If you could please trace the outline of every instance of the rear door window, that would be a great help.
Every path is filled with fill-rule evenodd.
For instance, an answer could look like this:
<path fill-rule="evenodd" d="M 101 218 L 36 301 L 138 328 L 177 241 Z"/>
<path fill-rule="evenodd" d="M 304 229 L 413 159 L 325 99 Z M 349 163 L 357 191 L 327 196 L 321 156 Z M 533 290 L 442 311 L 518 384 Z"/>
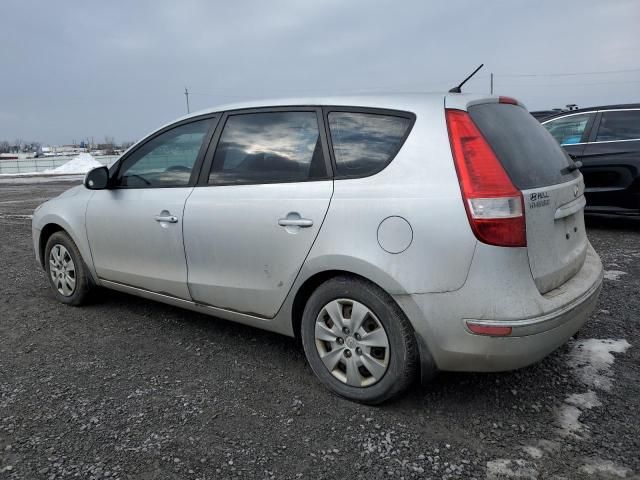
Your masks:
<path fill-rule="evenodd" d="M 359 176 L 367 176 L 378 172 L 388 165 L 397 153 L 404 142 L 412 124 L 412 120 L 408 117 L 370 113 L 334 111 L 328 114 L 328 121 L 335 160 L 336 176 L 348 177 Z"/>
<path fill-rule="evenodd" d="M 555 139 L 562 145 L 567 145 L 579 143 L 583 142 L 583 137 L 586 128 L 590 121 L 595 115 L 595 113 L 588 113 L 586 114 L 578 114 L 560 118 L 544 123 L 544 126 Z"/>
<path fill-rule="evenodd" d="M 208 181 L 209 184 L 233 184 L 293 182 L 327 178 L 327 171 L 318 124 L 318 114 L 314 111 L 293 111 L 289 112 L 269 112 L 234 114 L 228 116 L 217 147 Z"/>
<path fill-rule="evenodd" d="M 627 111 L 608 111 L 603 112 L 595 141 L 608 141 L 631 140 L 636 140 L 640 139 L 640 110 L 629 110 Z"/>
<path fill-rule="evenodd" d="M 563 183 L 578 177 L 580 173 L 577 169 L 571 173 L 566 170 L 571 161 L 559 144 L 539 122 L 522 107 L 508 104 L 489 103 L 471 106 L 468 110 L 473 120 L 496 154 L 515 186 L 522 190 Z"/>

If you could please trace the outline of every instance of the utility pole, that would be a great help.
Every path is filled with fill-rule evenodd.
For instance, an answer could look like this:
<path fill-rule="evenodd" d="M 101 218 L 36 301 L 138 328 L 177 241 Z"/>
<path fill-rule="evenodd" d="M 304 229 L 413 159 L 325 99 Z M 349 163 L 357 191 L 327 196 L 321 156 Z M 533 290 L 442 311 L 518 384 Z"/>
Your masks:
<path fill-rule="evenodd" d="M 493 91 L 494 75 L 492 72 L 490 75 L 490 94 L 492 94 L 493 96 Z"/>
<path fill-rule="evenodd" d="M 185 89 L 184 93 L 186 98 L 186 103 L 187 111 L 188 115 L 190 113 L 189 102 L 189 93 L 187 87 L 185 87 Z"/>

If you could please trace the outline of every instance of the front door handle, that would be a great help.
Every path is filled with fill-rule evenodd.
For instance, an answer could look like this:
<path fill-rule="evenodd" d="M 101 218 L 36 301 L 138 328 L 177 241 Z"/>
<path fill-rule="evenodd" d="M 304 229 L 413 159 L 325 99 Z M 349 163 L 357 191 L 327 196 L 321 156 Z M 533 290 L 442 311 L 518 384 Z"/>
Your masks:
<path fill-rule="evenodd" d="M 178 222 L 178 218 L 176 216 L 168 214 L 164 212 L 163 213 L 154 217 L 154 218 L 157 222 L 176 223 Z"/>

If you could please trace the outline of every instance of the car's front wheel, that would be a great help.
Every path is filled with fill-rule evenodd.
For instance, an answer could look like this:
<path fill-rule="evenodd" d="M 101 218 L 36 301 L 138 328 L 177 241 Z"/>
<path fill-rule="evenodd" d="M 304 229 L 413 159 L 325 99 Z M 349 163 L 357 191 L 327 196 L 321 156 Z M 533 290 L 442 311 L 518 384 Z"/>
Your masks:
<path fill-rule="evenodd" d="M 332 279 L 319 286 L 307 302 L 302 319 L 301 334 L 305 354 L 312 369 L 319 379 L 333 392 L 348 399 L 369 404 L 378 404 L 404 391 L 414 379 L 418 367 L 419 355 L 413 330 L 403 313 L 388 294 L 375 285 L 356 277 L 341 276 Z"/>
<path fill-rule="evenodd" d="M 45 268 L 50 285 L 57 299 L 64 303 L 72 305 L 81 305 L 87 301 L 92 285 L 88 272 L 77 247 L 67 233 L 59 231 L 51 235 L 46 244 L 45 251 Z"/>

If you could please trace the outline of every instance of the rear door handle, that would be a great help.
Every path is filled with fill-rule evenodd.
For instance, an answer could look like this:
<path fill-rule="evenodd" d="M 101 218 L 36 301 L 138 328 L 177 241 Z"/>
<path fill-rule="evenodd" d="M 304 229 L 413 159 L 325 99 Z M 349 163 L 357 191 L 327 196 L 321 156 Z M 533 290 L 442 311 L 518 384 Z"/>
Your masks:
<path fill-rule="evenodd" d="M 284 227 L 295 226 L 303 228 L 307 228 L 313 226 L 313 221 L 310 219 L 301 218 L 297 219 L 287 218 L 282 218 L 278 220 L 278 224 Z"/>
<path fill-rule="evenodd" d="M 176 223 L 178 222 L 178 218 L 176 216 L 172 215 L 158 215 L 153 218 L 158 222 Z"/>

